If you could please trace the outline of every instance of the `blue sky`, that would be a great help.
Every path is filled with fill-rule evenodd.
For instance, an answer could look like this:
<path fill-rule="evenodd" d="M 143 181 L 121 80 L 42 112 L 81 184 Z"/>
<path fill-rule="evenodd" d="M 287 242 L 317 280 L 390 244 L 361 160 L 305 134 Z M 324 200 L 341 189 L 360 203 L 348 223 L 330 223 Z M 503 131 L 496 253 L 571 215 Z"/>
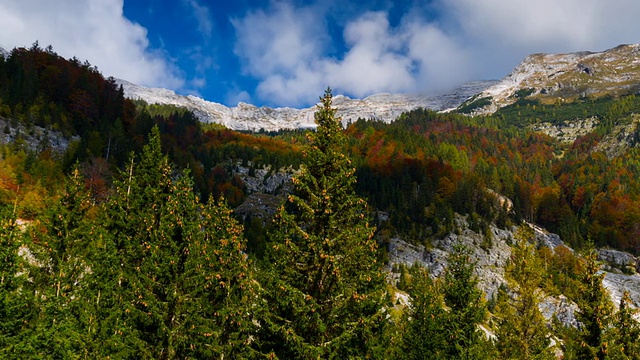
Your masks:
<path fill-rule="evenodd" d="M 141 85 L 168 88 L 182 94 L 191 94 L 231 106 L 243 101 L 258 105 L 301 107 L 314 104 L 327 86 L 331 86 L 335 93 L 361 98 L 380 92 L 426 94 L 442 92 L 467 81 L 502 78 L 528 54 L 542 52 L 602 51 L 620 44 L 640 42 L 640 2 L 631 0 L 366 0 L 360 1 L 318 0 L 33 0 L 0 0 L 0 45 L 8 50 L 18 46 L 29 46 L 37 39 L 42 47 L 50 45 L 62 56 L 86 59 L 105 75 L 122 78 Z"/>

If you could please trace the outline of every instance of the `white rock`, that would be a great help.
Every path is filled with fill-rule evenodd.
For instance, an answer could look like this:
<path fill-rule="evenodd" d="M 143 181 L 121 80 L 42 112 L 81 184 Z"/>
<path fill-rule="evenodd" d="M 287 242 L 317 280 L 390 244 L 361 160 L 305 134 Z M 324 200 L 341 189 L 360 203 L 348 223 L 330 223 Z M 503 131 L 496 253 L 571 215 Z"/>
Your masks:
<path fill-rule="evenodd" d="M 126 97 L 133 99 L 140 99 L 149 103 L 173 105 L 190 109 L 203 123 L 219 123 L 233 130 L 256 131 L 263 129 L 267 131 L 275 131 L 286 129 L 315 128 L 314 118 L 315 106 L 303 109 L 259 107 L 250 104 L 240 103 L 235 107 L 230 108 L 218 103 L 211 102 L 194 96 L 181 96 L 170 90 L 158 88 L 149 88 L 133 84 L 124 80 L 116 79 L 117 85 L 122 85 Z M 471 96 L 483 90 L 495 82 L 491 81 L 480 81 L 466 84 L 447 93 L 438 96 L 426 97 L 397 94 L 381 94 L 373 95 L 361 100 L 357 99 L 351 99 L 342 95 L 336 95 L 333 100 L 333 104 L 337 111 L 337 115 L 342 118 L 343 124 L 354 122 L 359 118 L 368 119 L 377 119 L 387 122 L 394 121 L 401 113 L 420 108 L 436 110 L 442 110 L 456 107 Z"/>

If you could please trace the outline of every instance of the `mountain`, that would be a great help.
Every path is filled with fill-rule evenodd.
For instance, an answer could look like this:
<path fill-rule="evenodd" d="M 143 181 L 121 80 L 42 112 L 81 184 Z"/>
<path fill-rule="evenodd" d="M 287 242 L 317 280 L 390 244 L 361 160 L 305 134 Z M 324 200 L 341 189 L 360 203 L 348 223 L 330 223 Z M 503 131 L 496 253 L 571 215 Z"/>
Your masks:
<path fill-rule="evenodd" d="M 524 98 L 538 101 L 543 104 L 565 103 L 584 97 L 597 98 L 608 96 L 617 96 L 636 93 L 640 90 L 640 45 L 623 45 L 601 52 L 579 52 L 563 54 L 533 54 L 526 58 L 504 78 L 476 95 L 463 105 L 470 114 L 488 114 Z"/>
<path fill-rule="evenodd" d="M 126 97 L 143 100 L 149 103 L 169 104 L 184 107 L 192 111 L 204 123 L 218 123 L 234 130 L 242 130 L 257 131 L 261 129 L 269 131 L 314 127 L 314 118 L 315 106 L 303 109 L 259 107 L 241 102 L 235 107 L 228 107 L 221 104 L 208 101 L 195 96 L 184 96 L 167 89 L 143 87 L 118 78 L 116 82 L 122 86 Z M 334 105 L 338 110 L 338 116 L 342 117 L 344 123 L 362 118 L 368 119 L 373 118 L 388 122 L 395 120 L 401 113 L 419 108 L 425 108 L 435 110 L 444 110 L 457 107 L 468 98 L 492 85 L 496 81 L 479 81 L 466 84 L 442 95 L 426 97 L 396 94 L 381 94 L 373 95 L 361 100 L 339 95 L 334 97 Z"/>

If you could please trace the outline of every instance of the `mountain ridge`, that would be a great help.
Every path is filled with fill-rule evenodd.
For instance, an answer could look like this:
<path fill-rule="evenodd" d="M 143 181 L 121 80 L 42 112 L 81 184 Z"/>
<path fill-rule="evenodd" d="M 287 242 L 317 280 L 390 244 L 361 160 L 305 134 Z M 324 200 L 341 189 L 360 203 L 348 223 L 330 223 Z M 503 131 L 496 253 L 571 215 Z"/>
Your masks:
<path fill-rule="evenodd" d="M 264 130 L 269 131 L 276 131 L 286 129 L 315 128 L 313 113 L 317 110 L 315 106 L 302 109 L 284 107 L 280 108 L 260 107 L 241 102 L 235 107 L 228 107 L 222 104 L 208 101 L 192 95 L 185 96 L 177 94 L 174 91 L 160 88 L 151 88 L 137 85 L 122 79 L 116 79 L 116 83 L 123 86 L 125 96 L 134 100 L 139 99 L 149 103 L 155 103 L 172 105 L 184 107 L 194 112 L 200 121 L 207 123 L 216 123 L 221 124 L 233 130 L 252 131 Z M 424 108 L 439 111 L 455 108 L 471 96 L 495 83 L 491 80 L 470 82 L 443 94 L 434 96 L 417 96 L 401 94 L 375 94 L 363 99 L 352 99 L 343 95 L 335 95 L 334 100 L 334 105 L 344 124 L 355 121 L 359 118 L 369 119 L 373 118 L 388 122 L 395 120 L 401 113 L 420 108 Z"/>
<path fill-rule="evenodd" d="M 506 76 L 471 99 L 465 105 L 472 107 L 471 114 L 478 115 L 490 114 L 523 98 L 534 100 L 547 104 L 570 102 L 578 98 L 612 96 L 624 95 L 640 91 L 640 44 L 620 45 L 601 52 L 584 51 L 560 54 L 537 53 L 529 55 Z"/>

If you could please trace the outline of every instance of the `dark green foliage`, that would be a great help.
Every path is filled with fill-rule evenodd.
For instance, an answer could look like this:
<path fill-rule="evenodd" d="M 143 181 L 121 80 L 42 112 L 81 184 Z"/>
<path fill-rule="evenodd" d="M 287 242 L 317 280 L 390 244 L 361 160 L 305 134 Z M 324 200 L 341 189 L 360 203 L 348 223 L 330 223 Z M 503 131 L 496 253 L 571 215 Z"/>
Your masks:
<path fill-rule="evenodd" d="M 482 108 L 486 106 L 491 104 L 492 98 L 490 97 L 481 97 L 483 98 L 474 97 L 461 105 L 455 110 L 462 114 L 470 114 L 474 111 Z"/>
<path fill-rule="evenodd" d="M 524 88 L 516 91 L 513 96 L 514 97 L 518 99 L 523 99 L 527 97 L 535 92 L 535 88 Z"/>
<path fill-rule="evenodd" d="M 440 288 L 430 277 L 425 269 L 414 266 L 411 270 L 411 284 L 407 290 L 411 297 L 411 303 L 403 318 L 404 325 L 400 355 L 404 359 L 448 359 L 449 335 L 445 330 L 446 326 L 447 316 Z"/>
<path fill-rule="evenodd" d="M 640 339 L 640 324 L 634 317 L 637 313 L 637 309 L 631 307 L 632 301 L 627 290 L 625 291 L 620 301 L 618 312 L 615 314 L 613 324 L 614 326 L 607 335 L 607 340 L 612 344 L 609 353 L 610 358 L 623 359 L 631 359 L 635 360 L 640 359 L 640 345 L 637 340 Z"/>
<path fill-rule="evenodd" d="M 538 101 L 519 96 L 516 102 L 497 111 L 493 116 L 504 117 L 509 123 L 521 126 L 526 126 L 537 121 L 547 121 L 557 124 L 567 121 L 596 117 L 602 121 L 602 132 L 607 133 L 606 129 L 611 130 L 610 126 L 617 120 L 629 115 L 640 110 L 640 99 L 634 95 L 630 95 L 619 98 L 614 98 L 607 96 L 594 99 L 586 98 L 580 98 L 568 103 L 549 105 L 543 104 Z"/>
<path fill-rule="evenodd" d="M 445 304 L 449 309 L 445 316 L 445 332 L 447 336 L 446 356 L 450 358 L 465 359 L 475 359 L 490 355 L 486 350 L 491 346 L 477 327 L 486 319 L 485 305 L 482 300 L 482 291 L 477 287 L 478 281 L 474 273 L 475 264 L 472 260 L 469 251 L 461 245 L 456 244 L 449 256 L 449 264 L 445 273 L 442 289 Z"/>
<path fill-rule="evenodd" d="M 294 180 L 295 193 L 289 196 L 286 207 L 280 208 L 271 236 L 272 244 L 266 258 L 270 266 L 263 279 L 271 314 L 266 331 L 267 345 L 282 359 L 297 358 L 301 359 L 367 357 L 375 356 L 381 345 L 381 331 L 385 323 L 381 307 L 384 296 L 384 277 L 380 265 L 376 260 L 376 242 L 372 239 L 373 231 L 366 221 L 366 202 L 354 194 L 354 170 L 342 149 L 344 138 L 339 120 L 335 118 L 335 109 L 331 108 L 332 94 L 327 90 L 315 115 L 318 130 L 310 135 L 310 142 L 301 172 Z"/>
<path fill-rule="evenodd" d="M 95 275 L 101 279 L 93 292 L 100 293 L 103 310 L 99 311 L 98 336 L 109 336 L 93 356 L 141 357 L 154 359 L 231 357 L 242 358 L 251 356 L 250 336 L 255 329 L 251 307 L 258 302 L 251 267 L 245 254 L 241 227 L 231 218 L 229 210 L 210 199 L 208 206 L 202 206 L 193 192 L 193 184 L 188 174 L 176 175 L 161 151 L 159 130 L 154 128 L 149 145 L 146 145 L 139 161 L 132 160 L 130 167 L 122 174 L 124 179 L 116 183 L 116 193 L 108 202 L 104 222 L 106 237 Z"/>
<path fill-rule="evenodd" d="M 597 261 L 597 254 L 592 250 L 586 256 L 581 281 L 581 290 L 578 297 L 575 300 L 580 310 L 576 314 L 576 318 L 581 324 L 576 338 L 569 342 L 569 346 L 573 348 L 578 357 L 584 359 L 606 359 L 609 348 L 609 344 L 606 340 L 606 333 L 610 330 L 610 326 L 613 319 L 613 305 L 607 291 L 602 283 L 603 274 L 599 273 L 600 267 Z"/>
<path fill-rule="evenodd" d="M 16 222 L 15 213 L 11 207 L 0 206 L 0 357 L 10 359 L 19 359 L 34 353 L 28 341 L 28 336 L 38 313 L 34 303 L 33 293 L 27 286 L 27 274 L 23 271 L 26 265 L 18 254 L 22 236 L 21 231 Z"/>
<path fill-rule="evenodd" d="M 88 252 L 92 245 L 91 228 L 87 215 L 92 206 L 90 195 L 85 188 L 84 180 L 77 167 L 66 181 L 65 188 L 59 198 L 49 206 L 45 216 L 40 220 L 41 228 L 35 227 L 31 236 L 32 248 L 40 265 L 32 268 L 31 275 L 39 289 L 36 305 L 39 307 L 40 317 L 29 341 L 39 354 L 53 357 L 66 358 L 79 356 L 84 346 L 82 323 L 82 314 L 84 310 L 84 288 L 91 268 Z"/>

